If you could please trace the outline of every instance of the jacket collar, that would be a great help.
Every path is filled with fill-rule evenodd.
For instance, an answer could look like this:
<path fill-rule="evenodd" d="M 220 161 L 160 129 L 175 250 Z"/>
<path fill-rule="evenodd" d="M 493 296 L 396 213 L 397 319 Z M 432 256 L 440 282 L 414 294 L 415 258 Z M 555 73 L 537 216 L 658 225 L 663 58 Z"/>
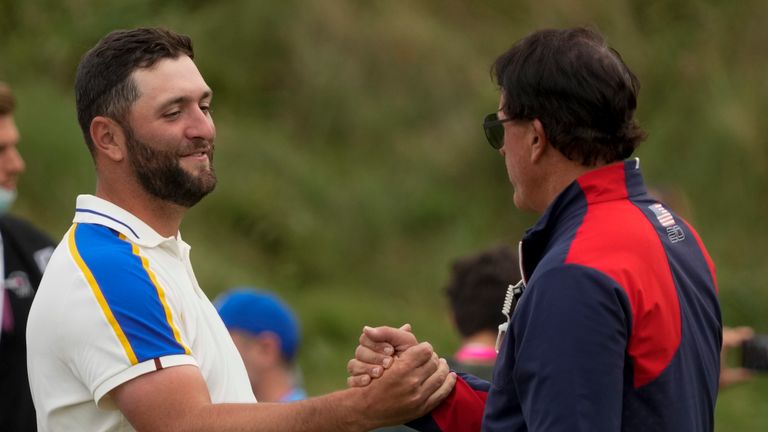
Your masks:
<path fill-rule="evenodd" d="M 640 169 L 639 157 L 604 166 L 584 173 L 563 190 L 550 204 L 534 226 L 526 231 L 520 249 L 521 268 L 525 282 L 529 279 L 535 267 L 546 251 L 550 238 L 556 235 L 565 219 L 586 210 L 587 206 L 602 202 L 631 198 L 647 194 Z"/>

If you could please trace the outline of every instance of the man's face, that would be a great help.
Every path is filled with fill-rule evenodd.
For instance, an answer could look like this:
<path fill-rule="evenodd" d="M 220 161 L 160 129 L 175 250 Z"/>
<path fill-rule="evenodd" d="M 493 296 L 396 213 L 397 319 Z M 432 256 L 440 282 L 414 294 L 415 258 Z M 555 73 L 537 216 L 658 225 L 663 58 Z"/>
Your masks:
<path fill-rule="evenodd" d="M 214 189 L 217 180 L 213 166 L 215 128 L 210 112 L 211 92 L 191 59 L 185 55 L 175 59 L 162 59 L 149 69 L 138 69 L 132 75 L 140 94 L 128 113 L 125 130 L 129 161 L 139 181 L 146 191 L 157 198 L 189 208 Z"/>
<path fill-rule="evenodd" d="M 0 115 L 0 187 L 10 191 L 15 191 L 18 177 L 25 169 L 25 164 L 17 149 L 17 145 L 20 137 L 12 115 Z"/>
<path fill-rule="evenodd" d="M 531 175 L 531 147 L 529 143 L 533 129 L 528 121 L 509 121 L 503 123 L 504 129 L 504 138 L 503 145 L 499 150 L 500 154 L 504 157 L 508 178 L 514 189 L 514 203 L 517 208 L 524 210 L 533 210 L 530 201 L 532 192 L 530 187 Z M 502 109 L 503 103 L 503 95 L 499 104 L 498 119 L 504 119 L 508 118 Z"/>

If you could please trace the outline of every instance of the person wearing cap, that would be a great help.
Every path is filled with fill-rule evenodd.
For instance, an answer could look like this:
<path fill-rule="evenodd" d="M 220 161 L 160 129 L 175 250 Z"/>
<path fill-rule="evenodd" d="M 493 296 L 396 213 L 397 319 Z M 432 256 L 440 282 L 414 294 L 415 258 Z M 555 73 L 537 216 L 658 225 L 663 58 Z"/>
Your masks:
<path fill-rule="evenodd" d="M 260 402 L 288 402 L 306 399 L 306 393 L 300 385 L 300 379 L 296 365 L 296 358 L 300 342 L 300 335 L 298 322 L 291 308 L 276 295 L 251 288 L 244 287 L 231 290 L 219 296 L 214 303 L 235 344 L 243 359 L 254 394 Z"/>

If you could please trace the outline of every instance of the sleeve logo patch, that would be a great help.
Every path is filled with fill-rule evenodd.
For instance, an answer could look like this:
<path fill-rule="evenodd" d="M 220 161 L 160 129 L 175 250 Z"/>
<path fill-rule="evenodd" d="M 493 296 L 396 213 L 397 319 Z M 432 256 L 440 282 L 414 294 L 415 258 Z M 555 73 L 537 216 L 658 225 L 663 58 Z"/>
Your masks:
<path fill-rule="evenodd" d="M 685 233 L 676 222 L 672 214 L 659 203 L 656 203 L 648 207 L 655 215 L 661 225 L 666 228 L 667 236 L 672 243 L 676 243 L 685 239 Z"/>

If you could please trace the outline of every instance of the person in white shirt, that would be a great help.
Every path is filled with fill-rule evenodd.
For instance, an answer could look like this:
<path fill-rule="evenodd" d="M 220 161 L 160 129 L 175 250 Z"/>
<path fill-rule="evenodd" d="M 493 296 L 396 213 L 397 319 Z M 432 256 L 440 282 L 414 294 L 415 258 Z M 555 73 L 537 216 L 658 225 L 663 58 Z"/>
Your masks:
<path fill-rule="evenodd" d="M 79 195 L 73 224 L 51 257 L 30 313 L 27 334 L 29 377 L 40 431 L 167 431 L 291 431 L 295 430 L 352 431 L 399 423 L 415 414 L 427 412 L 451 392 L 456 377 L 426 343 L 418 346 L 396 358 L 385 376 L 365 388 L 353 388 L 289 404 L 256 403 L 244 365 L 222 321 L 196 281 L 189 259 L 189 246 L 181 239 L 179 228 L 185 212 L 216 187 L 216 176 L 213 167 L 215 128 L 210 111 L 212 92 L 195 65 L 190 38 L 158 27 L 110 32 L 85 54 L 78 67 L 75 85 L 78 119 L 96 168 L 96 195 Z"/>

